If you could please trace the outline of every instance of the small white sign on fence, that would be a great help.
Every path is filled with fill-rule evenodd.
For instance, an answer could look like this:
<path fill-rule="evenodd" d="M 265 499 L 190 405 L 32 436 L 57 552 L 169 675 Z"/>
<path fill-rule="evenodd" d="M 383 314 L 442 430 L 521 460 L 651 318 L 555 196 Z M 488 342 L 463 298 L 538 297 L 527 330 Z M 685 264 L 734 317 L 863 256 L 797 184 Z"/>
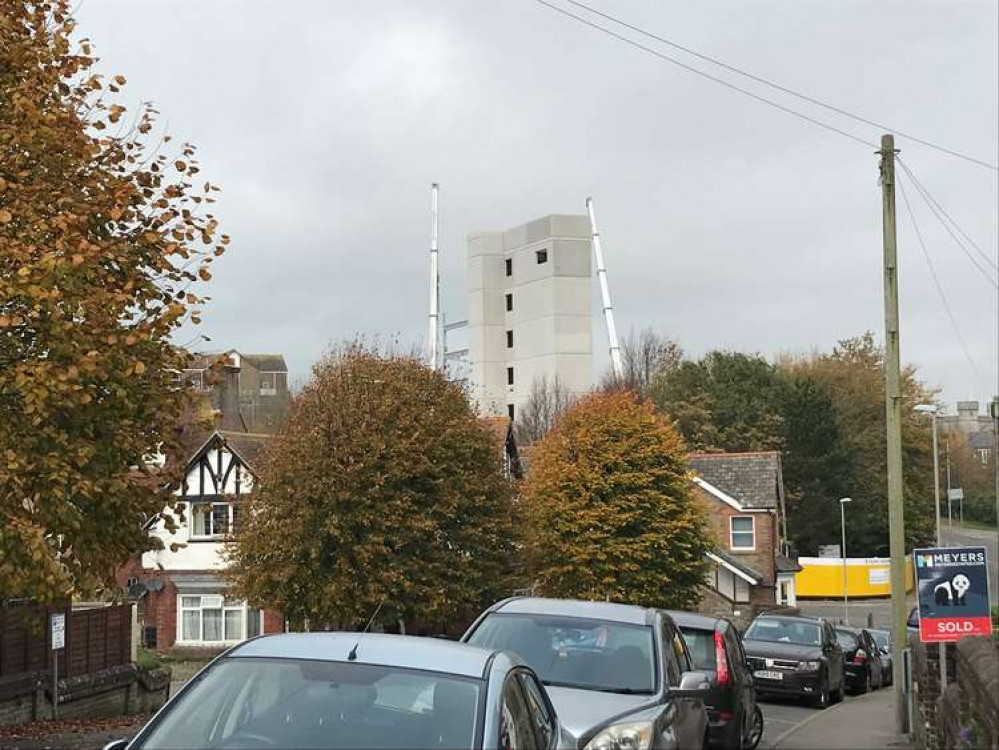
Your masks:
<path fill-rule="evenodd" d="M 52 614 L 50 619 L 51 627 L 51 635 L 52 651 L 65 648 L 65 623 L 66 617 L 64 613 Z"/>

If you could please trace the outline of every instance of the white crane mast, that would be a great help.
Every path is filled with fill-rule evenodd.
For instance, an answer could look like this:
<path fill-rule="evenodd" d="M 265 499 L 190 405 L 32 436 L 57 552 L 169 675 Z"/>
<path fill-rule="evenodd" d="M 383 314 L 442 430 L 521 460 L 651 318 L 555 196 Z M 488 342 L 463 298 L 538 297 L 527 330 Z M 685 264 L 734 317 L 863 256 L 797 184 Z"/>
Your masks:
<path fill-rule="evenodd" d="M 602 249 L 600 236 L 597 226 L 592 197 L 587 197 L 586 205 L 591 227 L 591 240 L 595 258 L 600 289 L 611 363 L 615 378 L 619 381 L 623 379 L 623 367 L 615 324 L 613 310 Z"/>
<path fill-rule="evenodd" d="M 440 312 L 440 284 L 438 242 L 438 183 L 433 183 L 431 187 L 431 218 L 430 241 L 430 301 L 427 343 L 427 365 L 433 369 L 438 369 L 440 361 L 439 350 L 440 328 L 439 324 Z"/>

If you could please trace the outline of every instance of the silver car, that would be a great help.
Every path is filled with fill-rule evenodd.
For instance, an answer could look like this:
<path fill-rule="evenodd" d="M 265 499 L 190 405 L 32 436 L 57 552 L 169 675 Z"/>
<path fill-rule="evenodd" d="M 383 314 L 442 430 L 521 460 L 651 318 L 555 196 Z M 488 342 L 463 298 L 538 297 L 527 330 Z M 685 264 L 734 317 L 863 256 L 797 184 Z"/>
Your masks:
<path fill-rule="evenodd" d="M 693 669 L 685 642 L 669 615 L 659 610 L 611 603 L 515 597 L 498 603 L 481 615 L 461 640 L 483 648 L 516 652 L 533 668 L 547 688 L 561 722 L 581 750 L 638 750 L 642 748 L 699 749 L 707 744 L 708 724 L 703 699 L 709 688 L 709 676 Z"/>
<path fill-rule="evenodd" d="M 107 745 L 105 750 L 209 748 L 228 749 L 320 748 L 426 750 L 432 748 L 570 748 L 572 739 L 563 732 L 545 690 L 532 670 L 518 656 L 494 649 L 484 649 L 436 639 L 389 635 L 348 633 L 302 633 L 264 636 L 237 645 L 212 662 L 163 707 L 130 743 L 120 741 Z"/>

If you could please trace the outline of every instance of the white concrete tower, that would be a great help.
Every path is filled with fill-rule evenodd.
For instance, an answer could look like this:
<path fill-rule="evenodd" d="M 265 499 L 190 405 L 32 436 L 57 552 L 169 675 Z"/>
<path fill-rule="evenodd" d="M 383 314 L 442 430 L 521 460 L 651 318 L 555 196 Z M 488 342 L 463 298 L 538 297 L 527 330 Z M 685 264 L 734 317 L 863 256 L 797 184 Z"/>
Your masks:
<path fill-rule="evenodd" d="M 590 226 L 588 216 L 550 215 L 504 232 L 478 232 L 468 237 L 469 319 L 469 356 L 471 395 L 483 413 L 515 416 L 527 399 L 535 378 L 557 378 L 572 393 L 582 395 L 592 388 L 592 299 Z"/>

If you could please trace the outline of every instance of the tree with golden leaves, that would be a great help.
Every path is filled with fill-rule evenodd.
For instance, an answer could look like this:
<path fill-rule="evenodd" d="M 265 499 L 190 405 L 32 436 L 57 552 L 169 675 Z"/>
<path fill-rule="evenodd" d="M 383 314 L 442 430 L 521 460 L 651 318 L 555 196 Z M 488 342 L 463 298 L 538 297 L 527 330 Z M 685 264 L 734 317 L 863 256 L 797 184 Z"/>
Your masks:
<path fill-rule="evenodd" d="M 489 429 L 477 418 L 463 390 L 412 357 L 383 355 L 358 345 L 320 361 L 310 382 L 294 400 L 290 417 L 264 460 L 229 551 L 234 594 L 259 606 L 281 610 L 291 622 L 317 627 L 361 628 L 382 604 L 376 622 L 447 626 L 471 618 L 485 605 L 511 591 L 510 563 L 513 552 L 512 488 L 502 474 L 502 453 Z"/>
<path fill-rule="evenodd" d="M 170 338 L 185 321 L 196 323 L 202 301 L 193 286 L 210 278 L 209 264 L 229 242 L 206 209 L 215 186 L 195 184 L 199 168 L 190 144 L 174 148 L 166 137 L 148 143 L 157 112 L 148 103 L 132 114 L 117 101 L 125 77 L 106 78 L 91 71 L 96 60 L 87 39 L 79 39 L 65 0 L 0 0 L 0 600 L 18 598 L 49 600 L 100 586 L 127 557 L 152 546 L 143 525 L 172 501 L 163 476 L 152 469 L 145 459 L 157 450 L 171 450 L 179 416 L 188 406 L 178 375 L 186 360 Z"/>
<path fill-rule="evenodd" d="M 536 446 L 523 492 L 527 555 L 538 591 L 546 595 L 630 603 L 648 606 L 682 608 L 697 603 L 707 570 L 705 554 L 712 547 L 701 515 L 690 494 L 683 442 L 671 424 L 655 412 L 651 403 L 639 400 L 631 391 L 591 394 L 565 413 L 552 431 Z"/>

